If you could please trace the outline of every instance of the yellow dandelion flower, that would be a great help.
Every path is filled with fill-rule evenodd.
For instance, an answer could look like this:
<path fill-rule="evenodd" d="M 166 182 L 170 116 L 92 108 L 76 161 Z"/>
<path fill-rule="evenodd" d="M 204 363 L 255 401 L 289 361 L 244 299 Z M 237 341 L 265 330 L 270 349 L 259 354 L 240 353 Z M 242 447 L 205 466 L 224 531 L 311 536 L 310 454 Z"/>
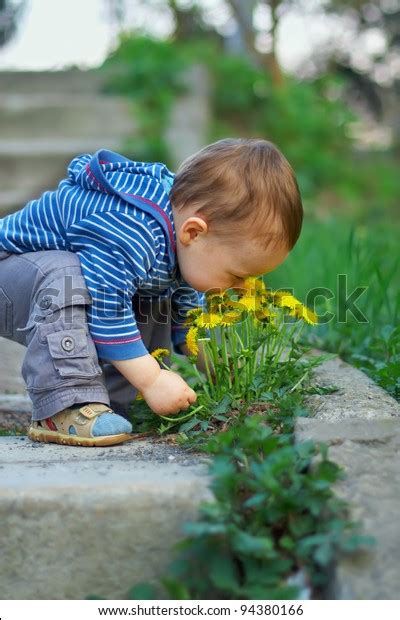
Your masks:
<path fill-rule="evenodd" d="M 191 354 L 197 356 L 199 352 L 199 348 L 197 343 L 198 337 L 198 328 L 193 326 L 188 331 L 186 337 L 186 344 Z"/>
<path fill-rule="evenodd" d="M 240 298 L 240 305 L 245 308 L 247 312 L 255 312 L 260 308 L 261 304 L 260 299 L 254 296 L 249 296 L 245 296 Z"/>
<path fill-rule="evenodd" d="M 271 291 L 271 293 L 273 296 L 277 298 L 288 295 L 292 295 L 293 294 L 289 291 L 282 290 L 279 290 L 275 291 Z"/>
<path fill-rule="evenodd" d="M 265 285 L 262 279 L 258 277 L 255 277 L 251 276 L 253 277 L 248 277 L 244 282 L 243 289 L 246 291 L 246 295 L 251 294 L 256 294 L 256 295 L 261 292 L 265 291 Z"/>
<path fill-rule="evenodd" d="M 226 300 L 227 296 L 227 292 L 226 291 L 218 290 L 218 291 L 211 292 L 213 291 L 208 292 L 205 294 L 207 302 L 209 302 L 215 299 L 218 299 L 221 304 L 225 298 Z"/>
<path fill-rule="evenodd" d="M 302 306 L 301 302 L 290 293 L 286 291 L 277 291 L 272 293 L 273 297 L 273 305 L 277 307 L 283 307 L 288 308 L 294 311 L 298 306 Z"/>
<path fill-rule="evenodd" d="M 236 310 L 232 310 L 222 314 L 221 319 L 221 325 L 226 327 L 231 325 L 240 321 L 242 314 L 242 312 Z"/>
<path fill-rule="evenodd" d="M 213 328 L 221 324 L 221 316 L 215 313 L 211 312 L 203 312 L 200 316 L 196 318 L 195 323 L 196 327 Z"/>
<path fill-rule="evenodd" d="M 186 314 L 185 324 L 190 324 L 194 322 L 195 322 L 196 318 L 197 318 L 201 315 L 203 311 L 201 307 L 190 309 Z"/>
<path fill-rule="evenodd" d="M 229 299 L 228 299 L 224 305 L 224 309 L 226 309 L 230 310 L 228 311 L 237 309 L 240 313 L 241 312 L 243 311 L 243 307 L 241 303 L 241 301 L 236 301 Z"/>
<path fill-rule="evenodd" d="M 144 397 L 141 392 L 138 392 L 135 398 L 135 400 L 144 400 Z"/>
<path fill-rule="evenodd" d="M 273 304 L 274 300 L 274 294 L 271 290 L 265 289 L 260 293 L 261 299 L 262 297 L 263 302 L 266 302 L 270 304 Z"/>
<path fill-rule="evenodd" d="M 295 316 L 298 318 L 302 319 L 307 323 L 311 325 L 315 325 L 318 324 L 318 317 L 315 313 L 305 306 L 304 307 L 301 303 L 300 307 L 296 308 L 295 312 Z"/>
<path fill-rule="evenodd" d="M 156 348 L 151 354 L 151 356 L 155 358 L 157 361 L 161 359 L 166 356 L 170 355 L 170 351 L 168 349 L 162 348 Z"/>
<path fill-rule="evenodd" d="M 218 313 L 225 304 L 228 299 L 229 299 L 225 293 L 221 294 L 213 293 L 210 294 L 206 293 L 207 307 L 210 313 Z"/>
<path fill-rule="evenodd" d="M 255 316 L 257 320 L 259 320 L 263 322 L 269 322 L 273 316 L 271 312 L 267 307 L 263 306 L 264 307 L 260 307 L 255 313 Z"/>

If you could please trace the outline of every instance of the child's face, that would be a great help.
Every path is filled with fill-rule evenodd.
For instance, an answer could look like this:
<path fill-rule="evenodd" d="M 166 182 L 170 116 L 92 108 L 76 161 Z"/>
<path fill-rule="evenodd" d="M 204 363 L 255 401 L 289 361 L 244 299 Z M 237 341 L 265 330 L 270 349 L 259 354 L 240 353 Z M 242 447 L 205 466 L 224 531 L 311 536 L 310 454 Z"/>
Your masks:
<path fill-rule="evenodd" d="M 272 271 L 282 263 L 288 255 L 288 251 L 282 242 L 271 245 L 271 249 L 265 251 L 252 241 L 251 237 L 240 239 L 237 244 L 228 244 L 216 236 L 209 233 L 206 225 L 201 218 L 192 217 L 187 219 L 178 232 L 177 239 L 177 247 L 179 267 L 184 280 L 192 287 L 197 290 L 203 292 L 215 289 L 241 288 L 245 279 L 250 276 L 258 276 Z M 193 227 L 185 226 L 189 220 L 201 220 L 197 222 L 192 222 Z"/>

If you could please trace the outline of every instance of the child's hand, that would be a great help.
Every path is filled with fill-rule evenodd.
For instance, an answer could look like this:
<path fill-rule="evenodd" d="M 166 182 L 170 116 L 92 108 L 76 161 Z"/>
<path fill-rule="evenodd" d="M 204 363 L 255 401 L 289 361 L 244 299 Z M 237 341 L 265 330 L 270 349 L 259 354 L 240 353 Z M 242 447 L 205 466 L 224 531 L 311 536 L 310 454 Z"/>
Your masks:
<path fill-rule="evenodd" d="M 142 395 L 153 412 L 159 415 L 177 414 L 182 410 L 188 409 L 190 405 L 194 403 L 197 398 L 196 394 L 184 380 L 176 373 L 172 371 L 161 369 L 160 373 L 153 383 L 142 391 Z"/>

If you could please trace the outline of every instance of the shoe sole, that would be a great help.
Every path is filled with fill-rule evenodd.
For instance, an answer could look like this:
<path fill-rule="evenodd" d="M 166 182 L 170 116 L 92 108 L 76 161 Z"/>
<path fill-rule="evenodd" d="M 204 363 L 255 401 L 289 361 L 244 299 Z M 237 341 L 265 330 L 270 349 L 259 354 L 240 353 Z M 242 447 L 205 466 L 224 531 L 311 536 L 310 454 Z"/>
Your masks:
<path fill-rule="evenodd" d="M 109 446 L 119 444 L 128 441 L 141 438 L 150 434 L 148 433 L 128 434 L 126 433 L 106 436 L 102 436 L 95 438 L 88 438 L 71 435 L 66 435 L 59 432 L 29 428 L 28 432 L 28 436 L 32 441 L 48 443 L 55 443 L 65 445 L 86 447 Z"/>

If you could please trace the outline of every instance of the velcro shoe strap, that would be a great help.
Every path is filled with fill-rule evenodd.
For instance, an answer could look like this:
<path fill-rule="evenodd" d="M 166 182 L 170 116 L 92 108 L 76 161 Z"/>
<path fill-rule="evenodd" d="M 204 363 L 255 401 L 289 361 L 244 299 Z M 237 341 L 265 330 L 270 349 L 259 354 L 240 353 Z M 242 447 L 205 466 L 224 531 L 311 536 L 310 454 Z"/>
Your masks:
<path fill-rule="evenodd" d="M 103 404 L 97 403 L 91 403 L 93 404 L 83 406 L 83 407 L 79 408 L 79 412 L 86 418 L 91 419 L 102 413 L 110 412 L 111 413 L 114 411 L 109 407 Z"/>

